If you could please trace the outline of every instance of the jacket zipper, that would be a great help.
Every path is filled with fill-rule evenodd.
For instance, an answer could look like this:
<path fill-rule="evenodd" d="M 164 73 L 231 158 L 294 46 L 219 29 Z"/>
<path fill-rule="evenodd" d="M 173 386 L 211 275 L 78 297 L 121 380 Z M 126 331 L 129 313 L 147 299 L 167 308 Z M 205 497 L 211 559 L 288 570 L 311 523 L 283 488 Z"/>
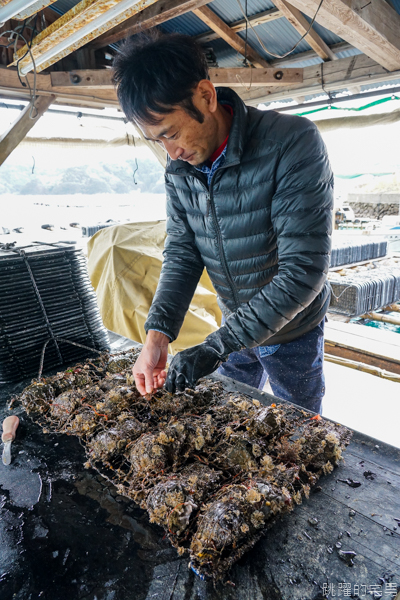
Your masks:
<path fill-rule="evenodd" d="M 218 244 L 221 263 L 227 280 L 231 290 L 236 305 L 236 309 L 238 309 L 240 305 L 239 299 L 231 276 L 228 267 L 223 247 L 222 236 L 220 228 L 218 223 L 214 201 L 212 195 L 212 186 L 214 177 L 217 171 L 213 175 L 210 182 L 209 190 L 208 199 L 210 203 L 211 212 L 214 224 L 215 229 L 217 234 L 217 242 Z"/>
<path fill-rule="evenodd" d="M 212 197 L 212 185 L 214 177 L 218 170 L 214 173 L 210 182 L 210 188 L 207 189 L 202 180 L 194 174 L 191 174 L 194 178 L 198 180 L 207 192 L 207 200 L 209 201 L 210 205 L 213 222 L 217 236 L 217 240 L 220 258 L 223 269 L 236 305 L 236 309 L 238 309 L 240 305 L 240 301 L 231 276 L 228 267 L 223 247 L 221 230 L 218 224 L 214 201 Z M 185 175 L 181 175 L 177 173 L 167 173 L 168 174 L 185 177 Z M 224 169 L 224 166 L 218 168 Z"/>

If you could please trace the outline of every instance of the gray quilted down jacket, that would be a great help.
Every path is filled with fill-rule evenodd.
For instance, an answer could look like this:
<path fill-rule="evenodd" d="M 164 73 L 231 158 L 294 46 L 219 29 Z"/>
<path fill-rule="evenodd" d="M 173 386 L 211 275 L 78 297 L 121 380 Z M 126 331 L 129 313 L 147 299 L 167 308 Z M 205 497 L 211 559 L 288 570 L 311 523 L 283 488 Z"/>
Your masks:
<path fill-rule="evenodd" d="M 330 290 L 327 280 L 331 242 L 333 195 L 333 177 L 325 146 L 315 125 L 305 118 L 247 107 L 232 89 L 218 88 L 218 101 L 233 106 L 234 113 L 224 164 L 216 170 L 208 189 L 206 176 L 184 161 L 169 161 L 165 174 L 167 197 L 167 233 L 162 270 L 156 293 L 145 326 L 146 330 L 157 329 L 176 339 L 200 277 L 205 266 L 217 293 L 220 306 L 227 318 L 225 326 L 234 334 L 242 347 L 286 343 L 313 329 L 323 318 L 329 306 Z"/>

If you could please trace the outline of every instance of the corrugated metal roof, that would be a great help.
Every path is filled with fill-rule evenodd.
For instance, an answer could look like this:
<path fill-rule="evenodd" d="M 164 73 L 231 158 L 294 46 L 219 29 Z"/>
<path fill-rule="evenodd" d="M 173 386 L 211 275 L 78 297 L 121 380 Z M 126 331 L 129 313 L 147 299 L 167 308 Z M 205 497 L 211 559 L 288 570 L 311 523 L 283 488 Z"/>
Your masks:
<path fill-rule="evenodd" d="M 263 44 L 274 53 L 283 54 L 289 50 L 297 43 L 301 36 L 297 31 L 284 17 L 255 27 L 255 29 Z M 231 23 L 244 17 L 238 5 L 238 0 L 216 0 L 209 5 L 225 22 Z M 269 0 L 248 0 L 247 9 L 248 16 L 273 8 L 274 4 Z M 339 43 L 342 39 L 315 22 L 314 28 L 325 42 L 329 45 Z M 259 44 L 253 31 L 250 27 L 248 30 L 248 39 L 255 49 L 262 55 L 266 56 L 264 51 Z M 301 52 L 310 49 L 309 45 L 304 39 L 296 49 L 296 52 Z M 245 5 L 244 0 L 239 0 L 244 11 Z M 242 32 L 238 34 L 244 39 L 246 33 Z"/>
<path fill-rule="evenodd" d="M 390 5 L 391 3 L 393 7 L 400 15 L 400 0 L 390 0 Z"/>
<path fill-rule="evenodd" d="M 234 51 L 232 47 L 228 45 L 225 41 L 221 39 L 217 39 L 206 45 L 212 47 L 217 57 L 218 66 L 222 68 L 228 68 L 243 67 L 243 57 L 238 53 Z"/>
<path fill-rule="evenodd" d="M 53 4 L 52 4 L 50 8 L 61 14 L 65 14 L 67 12 L 74 6 L 79 2 L 75 0 L 58 0 Z"/>
<path fill-rule="evenodd" d="M 300 35 L 287 20 L 282 18 L 274 21 L 257 26 L 255 30 L 267 50 L 271 50 L 273 53 L 281 55 L 288 51 L 298 42 L 301 37 Z M 269 53 L 266 56 L 264 51 L 261 47 L 252 29 L 248 29 L 248 41 L 257 52 L 268 59 L 274 59 Z M 296 48 L 296 52 L 303 52 L 311 49 L 308 43 L 303 39 Z M 244 40 L 245 36 L 245 31 L 239 34 Z"/>
<path fill-rule="evenodd" d="M 208 5 L 227 23 L 244 18 L 242 14 L 236 0 L 215 0 Z M 248 0 L 248 15 L 250 16 L 275 7 L 275 6 L 271 0 Z M 79 2 L 79 0 L 58 0 L 50 6 L 62 15 L 69 10 Z M 400 14 L 400 0 L 389 0 L 397 12 Z M 242 7 L 244 8 L 245 2 L 241 0 Z M 317 24 L 316 23 L 315 29 L 322 27 Z"/>
<path fill-rule="evenodd" d="M 328 45 L 331 45 L 339 42 L 343 40 L 341 38 L 324 27 L 316 22 L 314 22 L 313 27 L 313 28 Z M 306 16 L 305 16 L 308 21 L 311 22 L 311 19 Z"/>
<path fill-rule="evenodd" d="M 266 48 L 276 54 L 282 55 L 289 51 L 299 40 L 301 36 L 293 26 L 283 17 L 255 27 L 255 30 Z M 161 29 L 166 32 L 179 32 L 192 36 L 196 36 L 211 30 L 197 17 L 190 12 L 162 24 Z M 214 49 L 219 66 L 225 68 L 242 66 L 243 62 L 242 56 L 223 40 L 219 38 L 206 44 Z M 244 18 L 237 0 L 214 0 L 208 6 L 222 19 L 228 24 Z M 287 62 L 286 66 L 306 67 L 321 63 L 321 59 L 316 56 L 305 59 L 296 59 L 296 55 L 310 50 L 310 45 L 303 39 L 296 48 L 292 55 L 293 61 Z M 276 7 L 271 0 L 247 0 L 247 12 L 250 16 Z M 314 28 L 321 37 L 329 46 L 343 41 L 339 37 L 315 22 Z M 273 56 L 265 52 L 259 43 L 252 29 L 250 27 L 247 32 L 249 44 L 262 56 L 268 60 L 274 60 Z M 51 7 L 62 15 L 78 3 L 77 0 L 57 0 Z M 337 53 L 338 58 L 343 58 L 362 53 L 354 48 Z M 390 0 L 393 7 L 400 15 L 400 0 Z M 362 86 L 362 90 L 378 89 L 379 85 L 373 85 Z M 245 0 L 239 0 L 243 9 L 245 8 Z M 246 34 L 243 30 L 239 34 L 244 40 Z M 309 96 L 308 99 L 314 99 L 320 95 Z M 395 85 L 395 82 L 389 82 L 388 87 Z"/>
<path fill-rule="evenodd" d="M 283 55 L 289 50 L 300 40 L 301 36 L 297 31 L 284 17 L 259 25 L 254 28 L 264 46 L 276 54 Z M 210 30 L 193 13 L 187 13 L 161 25 L 162 30 L 167 32 L 176 31 L 190 35 L 196 35 Z M 243 18 L 243 15 L 236 0 L 216 0 L 208 5 L 221 18 L 228 24 Z M 236 51 L 218 39 L 206 44 L 213 48 L 217 56 L 218 64 L 222 67 L 230 67 L 237 66 L 238 60 Z M 249 16 L 275 7 L 270 0 L 248 0 L 247 12 Z M 248 28 L 248 42 L 260 55 L 268 60 L 273 60 L 273 56 L 266 53 L 259 43 L 253 30 Z M 321 26 L 315 24 L 315 28 L 324 41 L 329 45 L 339 43 L 342 39 Z M 294 54 L 312 49 L 306 41 L 302 40 L 296 48 Z M 243 40 L 247 34 L 243 31 L 238 34 Z M 315 64 L 321 61 L 310 59 L 314 61 L 307 64 Z M 240 0 L 243 10 L 245 6 L 244 0 Z M 64 2 L 71 0 L 58 0 Z"/>
<path fill-rule="evenodd" d="M 189 12 L 168 21 L 162 24 L 161 29 L 165 32 L 169 33 L 176 32 L 192 36 L 195 36 L 205 32 L 210 31 L 207 25 L 197 17 L 193 14 Z"/>
<path fill-rule="evenodd" d="M 243 15 L 237 0 L 215 0 L 208 5 L 221 19 L 228 23 L 243 19 Z M 262 12 L 275 7 L 275 6 L 271 0 L 248 0 L 247 5 L 247 12 L 249 16 Z M 239 0 L 243 9 L 245 9 L 245 0 Z"/>
<path fill-rule="evenodd" d="M 300 68 L 304 68 L 310 66 L 323 62 L 321 58 L 317 56 L 309 59 L 303 60 L 300 58 L 296 60 L 296 55 L 297 54 L 293 53 L 293 60 L 285 64 L 285 67 L 295 66 Z M 341 58 L 345 58 L 363 53 L 356 48 L 350 48 L 352 49 L 345 50 L 341 52 L 336 53 L 336 55 L 339 59 Z"/>
<path fill-rule="evenodd" d="M 345 50 L 337 53 L 336 56 L 339 58 L 345 58 L 360 54 L 362 54 L 362 53 L 359 49 L 355 48 L 350 48 L 352 49 Z"/>
<path fill-rule="evenodd" d="M 383 94 L 385 89 L 398 86 L 400 85 L 400 78 L 387 82 L 388 83 L 374 84 L 367 84 L 369 85 L 360 86 L 361 91 L 382 90 Z"/>
<path fill-rule="evenodd" d="M 282 18 L 254 27 L 257 34 L 266 48 L 279 55 L 284 54 L 298 42 L 301 36 L 286 19 Z M 164 23 L 160 28 L 165 32 L 178 32 L 192 36 L 196 36 L 211 30 L 197 17 L 190 12 Z M 233 48 L 220 38 L 206 44 L 214 49 L 219 66 L 224 68 L 241 66 L 243 59 Z M 244 17 L 238 4 L 238 0 L 215 0 L 208 5 L 215 13 L 227 23 L 231 23 Z M 247 11 L 249 16 L 256 14 L 275 7 L 271 0 L 247 0 Z M 260 55 L 268 60 L 273 60 L 273 56 L 265 52 L 259 43 L 253 30 L 249 28 L 247 33 L 249 43 Z M 343 40 L 318 24 L 314 24 L 315 29 L 329 46 Z M 76 0 L 58 0 L 51 6 L 62 15 L 69 10 L 76 4 Z M 306 60 L 289 63 L 301 67 L 309 66 L 322 62 L 317 56 Z M 293 53 L 293 58 L 297 54 L 310 50 L 310 45 L 303 39 Z M 352 55 L 351 50 L 338 56 L 343 57 Z M 245 0 L 239 0 L 243 9 L 245 8 Z M 243 31 L 238 34 L 244 39 L 246 35 Z"/>

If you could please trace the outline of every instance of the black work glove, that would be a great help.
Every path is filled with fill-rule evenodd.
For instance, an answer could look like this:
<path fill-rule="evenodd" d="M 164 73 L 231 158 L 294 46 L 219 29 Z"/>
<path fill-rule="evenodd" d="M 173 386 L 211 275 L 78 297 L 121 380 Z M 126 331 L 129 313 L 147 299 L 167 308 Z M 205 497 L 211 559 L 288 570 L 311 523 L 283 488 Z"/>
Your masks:
<path fill-rule="evenodd" d="M 224 362 L 232 352 L 241 350 L 243 347 L 231 330 L 226 325 L 208 336 L 203 343 L 180 352 L 173 359 L 168 370 L 165 386 L 168 392 L 182 391 L 186 388 L 194 388 L 198 379 L 213 372 Z"/>

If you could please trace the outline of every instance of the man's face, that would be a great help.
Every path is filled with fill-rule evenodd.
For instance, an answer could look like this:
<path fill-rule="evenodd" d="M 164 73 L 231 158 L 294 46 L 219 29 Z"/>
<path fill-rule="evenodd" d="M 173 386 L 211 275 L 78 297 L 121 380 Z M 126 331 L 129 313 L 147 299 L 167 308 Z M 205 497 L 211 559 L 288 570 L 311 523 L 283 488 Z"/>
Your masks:
<path fill-rule="evenodd" d="M 193 104 L 203 115 L 205 120 L 201 123 L 188 114 L 184 109 L 178 106 L 171 113 L 154 115 L 158 120 L 157 124 L 140 123 L 140 127 L 145 137 L 162 145 L 172 160 L 182 159 L 192 165 L 199 165 L 208 159 L 218 146 L 218 127 L 215 114 L 217 104 L 215 90 L 209 81 L 204 80 L 194 89 Z"/>

